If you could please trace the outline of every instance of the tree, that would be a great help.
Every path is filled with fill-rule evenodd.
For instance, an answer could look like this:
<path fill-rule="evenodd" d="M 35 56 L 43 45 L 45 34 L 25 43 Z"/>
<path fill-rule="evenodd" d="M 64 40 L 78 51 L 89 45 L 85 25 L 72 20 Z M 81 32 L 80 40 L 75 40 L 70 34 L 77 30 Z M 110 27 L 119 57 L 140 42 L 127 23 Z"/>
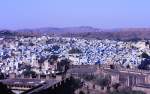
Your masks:
<path fill-rule="evenodd" d="M 142 60 L 140 65 L 138 67 L 139 69 L 146 70 L 150 70 L 150 59 L 146 59 Z"/>
<path fill-rule="evenodd" d="M 31 70 L 26 70 L 25 72 L 24 70 L 22 74 L 26 76 L 31 76 L 29 75 L 35 76 L 36 74 L 36 72 Z"/>
<path fill-rule="evenodd" d="M 122 86 L 118 83 L 113 84 L 112 86 L 116 91 L 117 93 L 118 91 L 119 86 Z"/>
<path fill-rule="evenodd" d="M 55 46 L 52 46 L 52 48 L 54 51 L 58 51 L 60 48 L 61 47 L 57 45 L 53 45 Z"/>
<path fill-rule="evenodd" d="M 41 57 L 38 61 L 39 67 L 40 72 L 42 68 L 42 65 L 46 59 L 45 57 Z"/>
<path fill-rule="evenodd" d="M 130 65 L 129 64 L 125 67 L 128 69 L 130 69 Z"/>
<path fill-rule="evenodd" d="M 109 87 L 109 86 L 111 82 L 110 77 L 108 76 L 104 76 L 106 77 L 100 77 L 96 79 L 96 84 L 100 85 L 102 90 L 105 88 L 103 87 Z"/>
<path fill-rule="evenodd" d="M 25 65 L 25 69 L 27 70 L 23 71 L 22 75 L 23 74 L 25 76 L 31 76 L 29 75 L 35 76 L 36 74 L 36 72 L 31 70 L 31 65 Z"/>
<path fill-rule="evenodd" d="M 25 65 L 25 69 L 28 71 L 32 70 L 31 69 L 31 65 Z"/>
<path fill-rule="evenodd" d="M 79 94 L 86 94 L 82 91 L 80 91 Z"/>
<path fill-rule="evenodd" d="M 137 67 L 140 69 L 146 70 L 150 70 L 150 56 L 145 52 L 144 51 L 141 55 L 143 59 L 144 57 L 144 60 L 142 60 L 140 65 Z"/>
<path fill-rule="evenodd" d="M 72 48 L 71 51 L 70 49 L 68 53 L 71 54 L 78 54 L 83 52 L 79 49 L 77 48 Z"/>
<path fill-rule="evenodd" d="M 66 73 L 69 68 L 70 60 L 66 58 L 67 59 L 63 59 L 59 62 L 58 62 L 57 66 L 59 71 L 65 72 Z"/>
<path fill-rule="evenodd" d="M 97 78 L 93 75 L 88 75 L 84 74 L 86 75 L 82 75 L 82 78 L 88 81 L 95 80 Z"/>
<path fill-rule="evenodd" d="M 30 41 L 29 46 L 34 46 L 35 44 L 31 42 Z"/>
<path fill-rule="evenodd" d="M 4 74 L 1 72 L 0 73 L 0 80 L 5 78 Z"/>
<path fill-rule="evenodd" d="M 113 64 L 111 64 L 110 67 L 110 69 L 115 69 L 115 65 Z"/>
<path fill-rule="evenodd" d="M 142 58 L 148 58 L 146 59 L 150 58 L 150 56 L 145 52 L 144 51 L 141 55 Z"/>
<path fill-rule="evenodd" d="M 55 64 L 53 63 L 58 60 L 58 56 L 56 55 L 51 55 L 48 59 L 48 61 L 51 65 Z"/>
<path fill-rule="evenodd" d="M 42 62 L 43 64 L 46 59 L 45 57 L 41 57 L 38 61 L 38 63 L 42 64 Z"/>

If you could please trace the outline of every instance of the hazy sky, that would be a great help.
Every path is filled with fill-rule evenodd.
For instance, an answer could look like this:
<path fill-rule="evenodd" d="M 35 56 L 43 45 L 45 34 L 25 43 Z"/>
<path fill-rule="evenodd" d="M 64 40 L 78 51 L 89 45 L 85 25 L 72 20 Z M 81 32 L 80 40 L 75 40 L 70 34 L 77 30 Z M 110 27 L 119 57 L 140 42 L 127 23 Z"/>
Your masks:
<path fill-rule="evenodd" d="M 0 0 L 0 29 L 5 29 L 3 28 L 12 29 L 30 28 L 43 27 L 61 27 L 80 26 L 91 26 L 101 28 L 111 28 L 132 27 L 149 27 L 150 25 L 150 0 Z"/>

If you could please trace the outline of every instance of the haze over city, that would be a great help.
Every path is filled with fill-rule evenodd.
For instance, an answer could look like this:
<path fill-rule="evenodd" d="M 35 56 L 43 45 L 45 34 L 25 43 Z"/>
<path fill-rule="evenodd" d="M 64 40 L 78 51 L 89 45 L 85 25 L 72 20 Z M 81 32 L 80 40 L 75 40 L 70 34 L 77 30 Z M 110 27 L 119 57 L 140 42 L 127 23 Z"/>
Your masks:
<path fill-rule="evenodd" d="M 85 26 L 90 26 L 98 28 L 120 28 L 135 27 L 133 28 L 139 27 L 137 28 L 144 27 L 149 27 L 150 25 L 150 16 L 149 7 L 150 1 L 148 0 L 43 0 L 4 0 L 0 2 L 0 29 L 20 29 L 29 28 L 50 27 L 64 27 Z"/>

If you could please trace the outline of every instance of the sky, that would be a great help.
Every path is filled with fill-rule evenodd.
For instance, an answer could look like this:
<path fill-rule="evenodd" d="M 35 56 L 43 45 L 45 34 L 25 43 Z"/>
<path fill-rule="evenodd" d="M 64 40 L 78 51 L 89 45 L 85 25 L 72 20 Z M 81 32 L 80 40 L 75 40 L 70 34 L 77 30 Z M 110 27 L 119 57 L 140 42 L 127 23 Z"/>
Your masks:
<path fill-rule="evenodd" d="M 51 27 L 66 27 L 85 26 L 90 26 L 98 28 L 119 28 L 146 27 L 150 27 L 150 0 L 0 0 L 0 29 L 19 29 L 30 28 Z"/>

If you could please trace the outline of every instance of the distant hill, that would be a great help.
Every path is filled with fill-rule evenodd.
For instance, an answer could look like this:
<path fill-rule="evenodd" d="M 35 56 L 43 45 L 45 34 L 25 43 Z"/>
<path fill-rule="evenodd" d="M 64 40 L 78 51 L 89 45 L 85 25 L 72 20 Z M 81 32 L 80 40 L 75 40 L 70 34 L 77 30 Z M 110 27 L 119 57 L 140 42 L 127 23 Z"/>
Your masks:
<path fill-rule="evenodd" d="M 9 30 L 0 30 L 0 38 L 5 38 L 9 39 L 10 38 L 14 38 L 14 35 L 15 37 L 17 33 L 13 32 Z"/>
<path fill-rule="evenodd" d="M 62 36 L 67 37 L 75 37 L 88 38 L 103 39 L 118 40 L 128 41 L 133 40 L 131 41 L 144 40 L 142 39 L 149 40 L 150 38 L 150 29 L 146 28 L 148 29 L 141 29 L 143 28 L 136 29 L 132 28 L 130 29 L 119 29 L 113 30 L 115 29 L 111 30 L 102 30 L 99 32 L 100 31 L 90 32 L 86 32 L 72 33 L 73 32 L 66 33 L 62 33 Z"/>
<path fill-rule="evenodd" d="M 8 30 L 0 30 L 0 36 L 13 36 L 14 34 L 14 33 Z"/>
<path fill-rule="evenodd" d="M 123 40 L 127 41 L 131 40 L 133 41 L 145 39 L 145 40 L 149 40 L 150 38 L 150 28 L 133 28 L 117 29 L 103 29 L 95 28 L 87 26 L 83 26 L 79 27 L 73 27 L 59 28 L 55 28 L 51 27 L 45 28 L 31 29 L 27 29 L 17 30 L 13 32 L 13 36 L 15 33 L 15 35 L 32 36 L 37 36 L 46 35 L 55 36 L 68 37 L 72 37 L 87 38 L 104 39 L 119 40 Z M 1 31 L 0 34 L 1 36 Z M 10 34 L 11 35 L 12 31 Z M 9 35 L 8 33 L 7 35 Z"/>

